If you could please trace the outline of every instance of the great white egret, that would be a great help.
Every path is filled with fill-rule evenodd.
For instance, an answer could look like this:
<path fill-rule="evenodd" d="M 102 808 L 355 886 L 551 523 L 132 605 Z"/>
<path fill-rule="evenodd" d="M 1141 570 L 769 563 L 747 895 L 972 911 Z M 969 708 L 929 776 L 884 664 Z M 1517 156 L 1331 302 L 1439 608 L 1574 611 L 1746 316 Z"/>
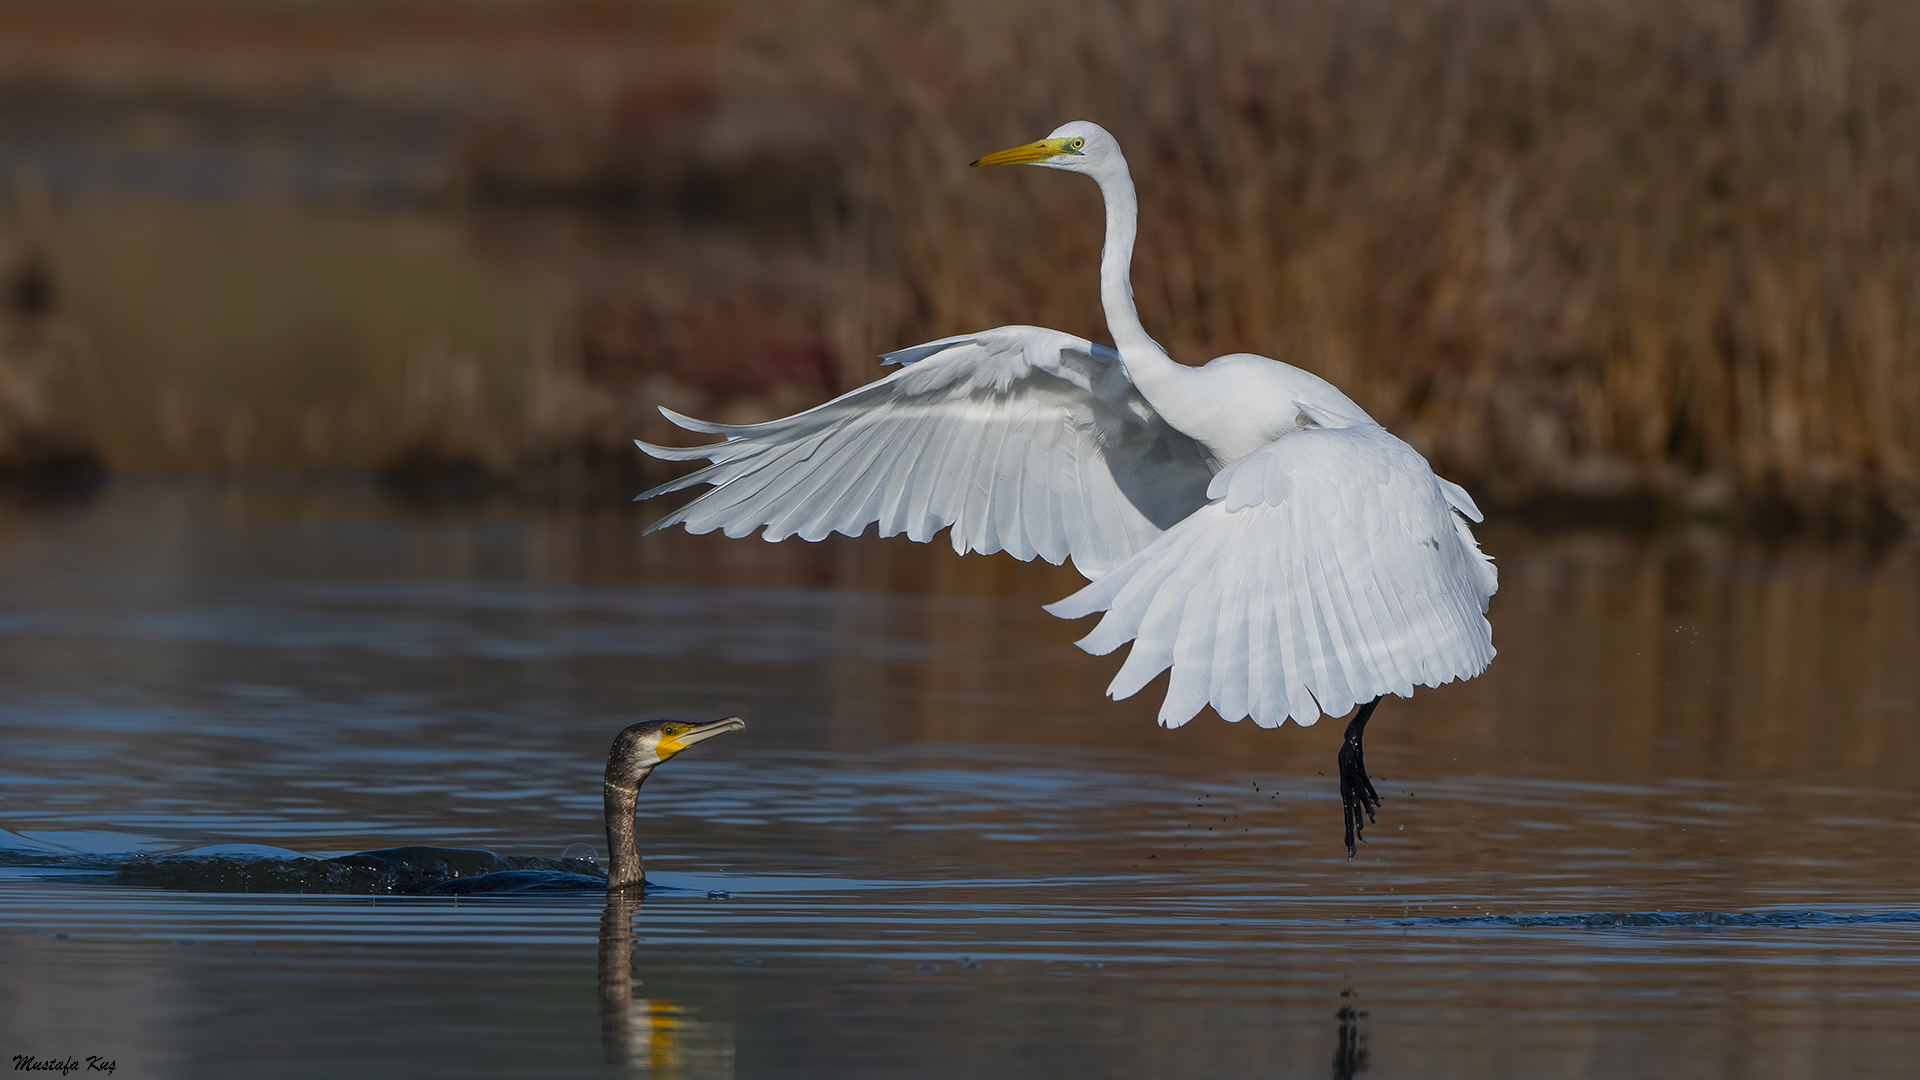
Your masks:
<path fill-rule="evenodd" d="M 1027 164 L 1089 175 L 1104 195 L 1106 218 L 1099 286 L 1113 348 L 1050 329 L 1016 325 L 951 337 L 884 355 L 901 370 L 803 413 L 762 424 L 727 426 L 661 410 L 677 426 L 725 440 L 689 449 L 638 444 L 654 457 L 712 464 L 641 495 L 642 499 L 704 483 L 713 487 L 652 526 L 818 540 L 835 531 L 856 537 L 870 525 L 923 542 L 948 527 L 954 549 L 1072 562 L 1092 583 L 1045 609 L 1067 620 L 1106 613 L 1079 646 L 1096 655 L 1135 642 L 1107 693 L 1125 699 L 1171 666 L 1159 722 L 1177 728 L 1210 704 L 1224 719 L 1277 727 L 1290 717 L 1303 726 L 1356 708 L 1338 756 L 1348 851 L 1379 803 L 1361 754 L 1363 729 L 1383 695 L 1477 676 L 1495 656 L 1485 612 L 1498 579 L 1466 523 L 1482 519 L 1472 499 L 1332 385 L 1307 371 L 1260 356 L 1232 353 L 1195 368 L 1175 362 L 1144 330 L 1133 299 L 1129 270 L 1137 233 L 1136 189 L 1116 140 L 1097 124 L 1076 120 L 1039 141 L 980 158 L 974 166 Z"/>

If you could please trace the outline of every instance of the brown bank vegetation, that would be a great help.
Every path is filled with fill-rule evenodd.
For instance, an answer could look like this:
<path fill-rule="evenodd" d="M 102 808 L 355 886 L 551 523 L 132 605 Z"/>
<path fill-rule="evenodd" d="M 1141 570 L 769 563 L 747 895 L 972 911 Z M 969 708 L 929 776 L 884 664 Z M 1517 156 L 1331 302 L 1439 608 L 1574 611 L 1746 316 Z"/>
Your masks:
<path fill-rule="evenodd" d="M 901 339 L 1015 320 L 1098 327 L 1093 289 L 1097 221 L 1088 191 L 1054 177 L 982 178 L 951 167 L 975 149 L 1034 136 L 1070 115 L 1101 118 L 1131 150 L 1143 200 L 1143 242 L 1135 276 L 1147 323 L 1189 363 L 1227 351 L 1261 351 L 1323 373 L 1451 470 L 1499 501 L 1642 498 L 1713 514 L 1792 514 L 1857 521 L 1920 509 L 1920 67 L 1920 8 L 1892 0 L 1714 0 L 1677 6 L 1645 0 L 1435 0 L 1413 4 L 1290 0 L 1281 3 L 1125 4 L 1089 16 L 1079 4 L 964 4 L 918 9 L 914 19 L 870 17 L 850 33 L 841 99 L 860 117 L 862 193 L 913 300 Z"/>
<path fill-rule="evenodd" d="M 1920 520 L 1920 66 L 1920 9 L 1902 0 L 1360 0 L 868 3 L 737 4 L 723 14 L 689 5 L 506 2 L 462 8 L 443 34 L 434 3 L 338 6 L 323 36 L 277 5 L 199 3 L 201 23 L 250 18 L 248 34 L 194 38 L 203 52 L 297 52 L 306 68 L 257 64 L 289 116 L 348 85 L 354 115 L 403 114 L 430 138 L 438 163 L 395 182 L 432 213 L 484 219 L 558 206 L 575 215 L 646 214 L 765 238 L 663 263 L 658 237 L 531 255 L 563 300 L 552 331 L 517 369 L 467 379 L 495 405 L 391 436 L 388 454 L 486 445 L 492 470 L 567 453 L 621 456 L 628 434 L 661 435 L 649 409 L 657 402 L 741 418 L 805 404 L 875 376 L 874 352 L 969 329 L 1026 320 L 1097 336 L 1098 207 L 1085 183 L 1029 170 L 971 173 L 964 162 L 1078 116 L 1102 121 L 1127 146 L 1144 203 L 1136 286 L 1149 328 L 1188 363 L 1229 351 L 1259 351 L 1324 374 L 1492 503 L 1745 520 L 1868 524 Z M 426 376 L 368 382 L 357 415 L 445 414 L 418 401 Z M 177 98 L 205 64 L 172 67 L 148 57 Z M 231 64 L 203 96 L 246 92 Z"/>

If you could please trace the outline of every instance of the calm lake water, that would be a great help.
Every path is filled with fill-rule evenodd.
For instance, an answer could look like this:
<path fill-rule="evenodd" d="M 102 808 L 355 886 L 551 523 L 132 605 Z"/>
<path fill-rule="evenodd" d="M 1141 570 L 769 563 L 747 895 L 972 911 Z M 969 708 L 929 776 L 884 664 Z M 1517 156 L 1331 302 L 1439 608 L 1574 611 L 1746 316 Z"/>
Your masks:
<path fill-rule="evenodd" d="M 417 511 L 356 488 L 230 488 L 125 480 L 85 507 L 0 510 L 0 835 L 0 986 L 0 1056 L 112 1060 L 116 1077 L 393 1076 L 1560 1076 L 1765 1077 L 1911 1075 L 1920 1046 L 1920 568 L 1916 552 L 1734 542 L 1700 534 L 1647 538 L 1483 530 L 1503 577 L 1492 615 L 1500 658 L 1482 679 L 1383 703 L 1367 746 L 1385 809 L 1356 860 L 1345 859 L 1333 762 L 1339 724 L 1267 732 L 1206 717 L 1172 733 L 1152 725 L 1160 689 L 1118 704 L 1101 696 L 1118 663 L 1071 647 L 1083 630 L 1038 610 L 1076 585 L 1071 571 L 869 538 L 811 545 L 641 534 L 640 516 L 485 509 Z M 641 844 L 658 889 L 629 911 L 591 895 L 463 899 L 192 894 L 119 886 L 80 857 L 252 843 L 326 854 L 420 842 L 546 856 L 600 837 L 598 777 L 611 735 L 636 718 L 732 714 L 750 725 L 663 766 L 641 794 Z M 73 850 L 68 866 L 22 866 L 23 853 Z"/>

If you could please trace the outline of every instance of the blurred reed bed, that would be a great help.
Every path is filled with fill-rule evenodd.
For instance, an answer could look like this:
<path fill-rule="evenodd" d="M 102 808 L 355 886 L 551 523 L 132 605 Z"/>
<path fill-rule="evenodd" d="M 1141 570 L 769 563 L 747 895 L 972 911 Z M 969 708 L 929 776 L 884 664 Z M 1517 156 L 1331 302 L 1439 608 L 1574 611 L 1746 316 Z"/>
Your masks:
<path fill-rule="evenodd" d="M 631 4 L 514 2 L 318 8 L 197 0 L 198 26 L 245 24 L 248 32 L 192 36 L 201 55 L 286 56 L 299 64 L 185 64 L 149 49 L 173 100 L 265 99 L 269 115 L 360 117 L 323 124 L 334 158 L 431 160 L 431 167 L 336 169 L 371 180 L 324 205 L 451 221 L 467 261 L 499 281 L 442 304 L 444 326 L 384 334 L 379 363 L 355 359 L 322 396 L 299 390 L 318 355 L 273 356 L 274 374 L 217 398 L 163 371 L 122 379 L 102 342 L 103 395 L 122 397 L 106 457 L 127 465 L 460 468 L 537 490 L 552 466 L 642 482 L 628 439 L 671 437 L 654 404 L 742 421 L 778 415 L 878 376 L 874 353 L 945 334 L 1023 320 L 1102 337 L 1095 285 L 1100 215 L 1086 182 L 1027 170 L 969 172 L 964 162 L 1079 116 L 1105 123 L 1127 146 L 1144 205 L 1135 283 L 1147 324 L 1182 360 L 1259 351 L 1324 374 L 1492 504 L 1651 520 L 1695 514 L 1746 522 L 1881 525 L 1920 518 L 1920 81 L 1906 60 L 1920 41 L 1920 8 L 1889 0 L 1418 0 L 1026 2 Z M 75 115 L 107 114 L 96 77 Z M 0 80 L 24 78 L 20 55 L 0 56 Z M 241 132 L 235 160 L 255 161 L 259 139 Z M 532 312 L 502 333 L 500 311 L 518 304 Z M 369 149 L 340 141 L 340 130 L 369 131 Z M 194 436 L 132 438 L 171 425 Z"/>
<path fill-rule="evenodd" d="M 1143 206 L 1135 282 L 1147 325 L 1189 363 L 1228 351 L 1261 351 L 1323 374 L 1493 502 L 1568 498 L 1735 515 L 1861 521 L 1920 510 L 1920 72 L 1909 61 L 1920 38 L 1920 7 L 1881 0 L 1579 0 L 1170 4 L 1144 0 L 1095 8 L 1066 2 L 915 5 L 912 18 L 869 15 L 837 39 L 848 57 L 833 88 L 865 137 L 858 190 L 913 301 L 901 340 L 1017 320 L 1096 332 L 1097 209 L 1084 184 L 1046 175 L 979 176 L 954 167 L 979 152 L 1035 137 L 1070 116 L 1100 119 L 1129 147 Z"/>
<path fill-rule="evenodd" d="M 817 249 L 839 287 L 821 317 L 840 390 L 874 376 L 870 355 L 894 345 L 1006 322 L 1031 321 L 1097 336 L 1098 207 L 1083 183 L 1039 174 L 969 174 L 960 163 L 1082 115 L 1107 123 L 1130 149 L 1144 205 L 1136 284 L 1148 324 L 1187 362 L 1230 351 L 1259 351 L 1321 372 L 1494 503 L 1581 506 L 1645 519 L 1677 514 L 1864 524 L 1920 515 L 1920 155 L 1920 80 L 1905 61 L 1920 38 L 1920 9 L 1890 0 L 1711 0 L 1677 9 L 1647 0 L 1209 3 L 812 4 L 740 10 L 701 100 L 739 116 L 762 115 L 765 102 L 809 102 L 799 133 L 740 140 L 773 204 L 813 191 Z M 610 138 L 579 186 L 601 191 L 636 143 Z M 816 182 L 823 160 L 840 169 L 829 197 Z M 648 367 L 647 344 L 636 339 L 628 363 Z"/>

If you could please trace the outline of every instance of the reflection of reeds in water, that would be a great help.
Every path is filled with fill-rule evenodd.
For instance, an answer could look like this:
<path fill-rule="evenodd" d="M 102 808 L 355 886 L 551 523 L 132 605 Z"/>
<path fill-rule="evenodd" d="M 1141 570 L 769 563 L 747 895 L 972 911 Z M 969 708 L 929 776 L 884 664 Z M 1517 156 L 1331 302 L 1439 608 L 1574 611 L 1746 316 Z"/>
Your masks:
<path fill-rule="evenodd" d="M 1807 791 L 1842 775 L 1853 785 L 1912 792 L 1920 735 L 1909 714 L 1920 693 L 1920 562 L 1904 545 L 1882 552 L 1803 543 L 1776 546 L 1691 532 L 1648 538 L 1609 534 L 1546 535 L 1493 527 L 1483 541 L 1501 560 L 1502 588 L 1490 612 L 1500 658 L 1475 680 L 1383 703 L 1368 753 L 1397 784 L 1415 765 L 1428 779 L 1477 774 L 1482 762 L 1500 761 L 1499 774 L 1598 783 L 1637 783 L 1664 777 L 1709 778 L 1741 786 L 1747 798 L 1787 798 L 1782 780 Z M 644 523 L 611 515 L 544 518 L 529 528 L 523 562 L 545 580 L 716 583 L 739 588 L 829 590 L 870 597 L 913 596 L 901 610 L 852 606 L 822 630 L 842 642 L 828 679 L 835 711 L 920 743 L 1048 743 L 1080 739 L 1177 758 L 1187 752 L 1236 759 L 1247 768 L 1311 776 L 1331 763 L 1340 727 L 1324 721 L 1308 732 L 1224 725 L 1207 713 L 1172 736 L 1153 725 L 1164 680 L 1117 704 L 1101 696 L 1121 656 L 1091 657 L 1071 647 L 1092 623 L 1063 623 L 1038 609 L 1081 583 L 1071 569 L 996 557 L 956 557 L 943 548 L 864 539 L 770 545 L 666 533 L 638 543 Z M 906 642 L 915 660 L 880 664 Z"/>

